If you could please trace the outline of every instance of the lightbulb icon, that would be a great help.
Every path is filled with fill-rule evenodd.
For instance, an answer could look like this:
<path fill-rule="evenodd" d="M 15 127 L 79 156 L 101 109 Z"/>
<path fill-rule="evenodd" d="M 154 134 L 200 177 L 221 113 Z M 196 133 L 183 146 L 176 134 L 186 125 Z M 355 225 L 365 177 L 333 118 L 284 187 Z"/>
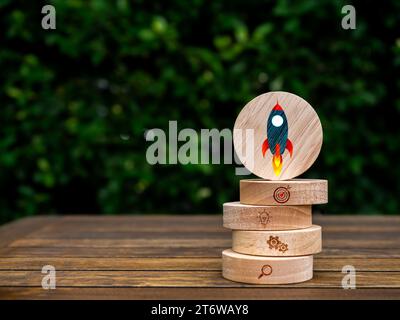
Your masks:
<path fill-rule="evenodd" d="M 266 225 L 270 222 L 270 218 L 271 218 L 269 213 L 264 209 L 265 210 L 261 211 L 258 215 L 259 221 L 261 224 L 265 226 Z"/>

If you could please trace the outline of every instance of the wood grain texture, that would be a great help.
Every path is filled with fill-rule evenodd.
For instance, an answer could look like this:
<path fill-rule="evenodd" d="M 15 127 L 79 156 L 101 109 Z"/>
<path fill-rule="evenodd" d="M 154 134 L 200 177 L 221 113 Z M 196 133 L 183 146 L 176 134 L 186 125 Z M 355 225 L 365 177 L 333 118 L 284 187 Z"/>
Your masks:
<path fill-rule="evenodd" d="M 57 266 L 57 270 L 62 271 L 135 271 L 152 271 L 156 270 L 175 271 L 220 271 L 222 262 L 219 249 L 219 255 L 214 257 L 151 257 L 104 258 L 82 257 L 20 257 L 4 258 L 0 260 L 0 270 L 8 271 L 12 270 L 17 271 L 40 271 L 44 265 L 52 265 Z M 342 257 L 332 258 L 326 253 L 322 253 L 314 257 L 314 269 L 318 271 L 338 272 L 345 265 L 354 265 L 358 271 L 363 272 L 379 271 L 392 272 L 400 272 L 400 264 L 395 258 L 391 259 L 385 258 L 372 258 Z"/>
<path fill-rule="evenodd" d="M 290 230 L 310 227 L 312 224 L 312 210 L 311 206 L 271 206 L 249 205 L 242 204 L 239 202 L 231 202 L 223 204 L 223 227 L 234 230 Z"/>
<path fill-rule="evenodd" d="M 321 150 L 323 135 L 321 123 L 317 114 L 307 101 L 296 95 L 286 92 L 270 92 L 258 96 L 245 105 L 236 120 L 234 127 L 233 141 L 235 150 L 240 160 L 247 169 L 261 178 L 275 180 L 284 180 L 294 178 L 305 172 L 316 160 Z M 282 164 L 280 172 L 274 171 L 272 160 L 277 151 L 276 144 L 280 144 L 279 151 Z M 268 139 L 268 150 L 262 150 L 263 143 Z M 274 115 L 281 118 L 279 122 L 271 121 Z M 293 146 L 293 151 L 289 153 L 288 139 Z M 275 110 L 278 103 L 281 110 Z"/>
<path fill-rule="evenodd" d="M 313 256 L 289 257 L 265 257 L 246 255 L 235 252 L 229 249 L 222 251 L 222 271 L 223 277 L 229 280 L 251 284 L 289 284 L 303 282 L 311 279 L 313 275 Z"/>
<path fill-rule="evenodd" d="M 160 270 L 146 271 L 136 270 L 127 270 L 117 271 L 113 270 L 105 271 L 73 271 L 58 271 L 57 287 L 60 288 L 70 287 L 79 289 L 84 288 L 96 287 L 103 288 L 152 288 L 155 293 L 160 287 L 170 288 L 171 292 L 175 288 L 186 288 L 188 293 L 191 289 L 196 288 L 234 288 L 239 289 L 243 287 L 254 288 L 251 284 L 239 284 L 223 278 L 221 270 L 215 271 L 202 271 L 198 270 L 192 271 L 167 271 L 163 272 Z M 400 272 L 358 272 L 357 281 L 357 288 L 364 288 L 377 289 L 387 288 L 400 289 Z M 20 271 L 9 270 L 0 272 L 0 280 L 2 284 L 0 291 L 2 287 L 37 287 L 41 288 L 41 282 L 43 275 L 39 270 L 35 271 Z M 312 289 L 319 288 L 331 289 L 336 288 L 341 288 L 341 281 L 344 275 L 341 271 L 330 272 L 316 271 L 312 280 L 300 284 L 290 283 L 284 288 L 308 288 Z M 276 257 L 271 259 L 297 259 L 301 257 Z M 266 284 L 266 288 L 274 288 L 281 287 L 276 284 L 271 286 Z M 192 292 L 188 297 L 196 297 L 195 292 Z"/>
<path fill-rule="evenodd" d="M 313 226 L 303 229 L 279 231 L 250 231 L 234 230 L 232 233 L 232 249 L 236 252 L 249 255 L 268 256 L 272 257 L 277 256 L 287 257 L 294 256 L 312 255 L 321 252 L 322 248 L 321 227 L 314 224 Z"/>
<path fill-rule="evenodd" d="M 314 257 L 314 278 L 298 284 L 278 285 L 253 285 L 234 282 L 224 279 L 221 273 L 222 263 L 221 252 L 231 246 L 231 231 L 223 228 L 221 215 L 208 216 L 204 215 L 184 215 L 72 216 L 36 217 L 21 220 L 0 227 L 0 299 L 7 299 L 190 299 L 341 299 L 400 299 L 400 216 L 323 216 L 313 215 L 313 222 L 322 226 L 324 233 L 323 251 Z M 58 281 L 56 290 L 42 290 L 41 285 L 41 268 L 47 264 L 55 265 Z M 340 285 L 344 275 L 341 271 L 344 265 L 354 265 L 357 272 L 357 290 L 343 290 Z M 159 245 L 164 238 L 174 240 L 174 246 Z M 152 243 L 141 246 L 145 241 L 152 239 Z"/>
<path fill-rule="evenodd" d="M 364 299 L 369 300 L 399 299 L 400 293 L 400 289 L 392 288 L 366 288 L 360 287 L 355 290 L 344 290 L 341 288 L 302 288 L 298 286 L 293 289 L 288 288 L 289 285 L 275 285 L 272 290 L 272 285 L 266 288 L 266 285 L 251 286 L 241 285 L 240 288 L 219 287 L 217 290 L 215 287 L 201 288 L 191 288 L 177 287 L 172 289 L 168 287 L 159 287 L 156 289 L 149 287 L 83 287 L 79 288 L 69 287 L 60 287 L 55 290 L 46 290 L 36 287 L 0 287 L 0 299 L 33 299 L 46 300 L 61 299 L 65 300 L 78 299 L 119 300 L 133 300 L 137 299 L 148 300 L 185 300 L 189 299 L 198 300 L 261 300 L 311 299 L 326 300 Z"/>
<path fill-rule="evenodd" d="M 327 180 L 317 179 L 295 179 L 284 181 L 275 181 L 259 179 L 246 179 L 240 181 L 240 203 L 250 205 L 306 205 L 323 204 L 328 202 L 328 184 Z"/>

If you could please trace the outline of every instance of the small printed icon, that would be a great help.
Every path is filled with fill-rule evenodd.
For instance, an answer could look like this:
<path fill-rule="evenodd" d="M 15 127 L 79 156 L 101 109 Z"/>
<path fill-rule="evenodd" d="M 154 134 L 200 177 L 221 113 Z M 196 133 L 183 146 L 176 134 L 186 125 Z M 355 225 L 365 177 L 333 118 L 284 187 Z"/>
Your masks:
<path fill-rule="evenodd" d="M 265 226 L 266 225 L 270 222 L 270 214 L 264 209 L 263 211 L 258 214 L 258 217 L 261 224 Z"/>
<path fill-rule="evenodd" d="M 290 198 L 290 190 L 289 192 L 290 186 L 286 186 L 288 187 L 279 187 L 274 191 L 273 196 L 274 200 L 279 203 L 286 203 Z"/>
<path fill-rule="evenodd" d="M 269 265 L 263 265 L 261 269 L 261 273 L 258 278 L 259 279 L 263 277 L 264 276 L 268 276 L 273 273 L 271 272 L 273 271 L 271 266 Z"/>
<path fill-rule="evenodd" d="M 288 245 L 283 243 L 281 243 L 279 247 L 279 251 L 281 251 L 283 253 L 287 251 L 288 249 Z"/>
<path fill-rule="evenodd" d="M 270 150 L 273 156 L 272 161 L 272 165 L 275 175 L 279 176 L 281 172 L 283 163 L 282 156 L 286 148 L 289 152 L 291 158 L 293 154 L 293 146 L 292 142 L 288 138 L 288 122 L 285 113 L 279 103 L 277 102 L 270 113 L 267 122 L 267 137 L 264 141 L 262 145 L 262 154 L 265 158 L 265 154 L 268 149 Z"/>
<path fill-rule="evenodd" d="M 267 240 L 267 244 L 269 245 L 269 249 L 273 249 L 278 250 L 283 253 L 287 251 L 289 249 L 287 244 L 284 243 L 279 240 L 279 236 L 273 237 L 275 236 L 270 236 L 269 240 Z"/>

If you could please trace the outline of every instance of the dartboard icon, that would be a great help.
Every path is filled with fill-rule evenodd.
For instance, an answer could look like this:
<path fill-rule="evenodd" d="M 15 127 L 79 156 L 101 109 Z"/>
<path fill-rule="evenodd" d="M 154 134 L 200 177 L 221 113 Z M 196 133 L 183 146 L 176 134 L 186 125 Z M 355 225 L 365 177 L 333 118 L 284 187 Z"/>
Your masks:
<path fill-rule="evenodd" d="M 289 200 L 290 196 L 290 194 L 289 187 L 279 187 L 274 191 L 273 196 L 275 201 L 279 203 L 285 203 Z"/>

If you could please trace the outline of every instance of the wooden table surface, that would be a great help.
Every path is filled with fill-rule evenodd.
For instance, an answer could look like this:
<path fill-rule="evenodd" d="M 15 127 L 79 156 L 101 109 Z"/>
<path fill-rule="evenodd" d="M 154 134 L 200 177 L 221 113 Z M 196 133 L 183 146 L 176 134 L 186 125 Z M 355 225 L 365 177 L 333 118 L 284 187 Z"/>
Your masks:
<path fill-rule="evenodd" d="M 53 299 L 251 299 L 278 299 L 295 298 L 344 299 L 348 298 L 387 299 L 400 299 L 400 216 L 315 216 L 313 222 L 323 226 L 323 252 L 316 256 L 314 262 L 314 278 L 310 281 L 298 284 L 265 286 L 240 284 L 223 279 L 221 275 L 221 251 L 231 246 L 230 231 L 222 228 L 222 217 L 201 215 L 183 216 L 65 216 L 37 217 L 20 220 L 0 227 L 0 298 Z M 341 286 L 343 275 L 341 271 L 344 265 L 353 265 L 357 271 L 356 290 L 344 290 Z M 56 270 L 56 290 L 44 290 L 41 286 L 42 276 L 41 270 L 44 265 L 53 265 Z"/>

